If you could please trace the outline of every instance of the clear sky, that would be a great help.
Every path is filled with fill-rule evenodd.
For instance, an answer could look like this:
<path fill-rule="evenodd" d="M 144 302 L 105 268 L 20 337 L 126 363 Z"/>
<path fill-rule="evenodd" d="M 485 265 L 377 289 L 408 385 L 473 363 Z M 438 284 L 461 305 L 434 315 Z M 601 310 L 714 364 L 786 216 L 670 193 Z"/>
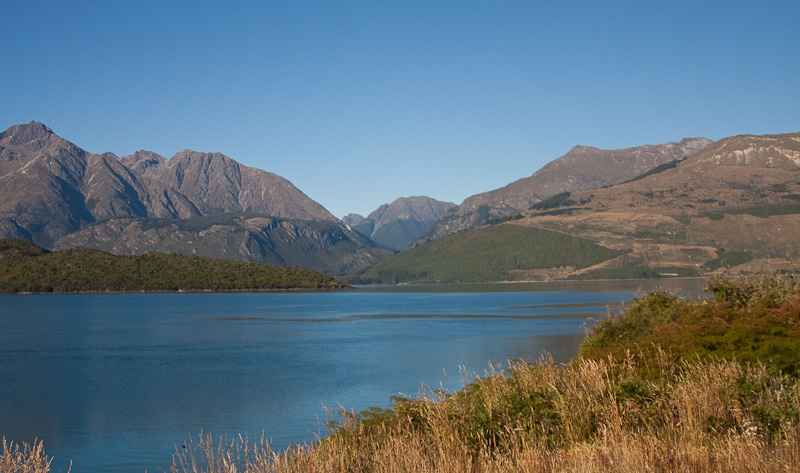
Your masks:
<path fill-rule="evenodd" d="M 716 140 L 730 135 L 800 132 L 800 1 L 533 1 L 228 1 L 58 1 L 4 1 L 0 7 L 0 129 L 37 119 L 90 153 L 112 152 L 122 157 L 144 148 L 168 157 L 184 149 L 224 153 L 240 163 L 280 174 L 339 218 L 350 212 L 365 214 L 398 197 L 425 195 L 455 203 L 529 175 L 578 144 L 615 149 L 703 136 Z"/>

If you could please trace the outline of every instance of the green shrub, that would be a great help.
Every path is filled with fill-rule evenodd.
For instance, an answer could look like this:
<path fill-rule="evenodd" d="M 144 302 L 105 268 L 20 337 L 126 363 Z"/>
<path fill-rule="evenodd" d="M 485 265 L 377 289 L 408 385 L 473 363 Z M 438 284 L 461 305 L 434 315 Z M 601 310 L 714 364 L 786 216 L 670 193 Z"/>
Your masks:
<path fill-rule="evenodd" d="M 721 277 L 710 280 L 705 290 L 711 296 L 693 300 L 673 294 L 655 291 L 635 298 L 631 306 L 622 310 L 609 312 L 609 317 L 591 324 L 586 338 L 580 348 L 581 356 L 600 358 L 610 355 L 621 358 L 630 351 L 643 352 L 647 358 L 647 347 L 663 347 L 679 358 L 685 359 L 717 357 L 747 363 L 764 363 L 770 369 L 793 375 L 800 375 L 800 285 L 796 274 L 765 273 L 749 278 L 731 278 Z"/>

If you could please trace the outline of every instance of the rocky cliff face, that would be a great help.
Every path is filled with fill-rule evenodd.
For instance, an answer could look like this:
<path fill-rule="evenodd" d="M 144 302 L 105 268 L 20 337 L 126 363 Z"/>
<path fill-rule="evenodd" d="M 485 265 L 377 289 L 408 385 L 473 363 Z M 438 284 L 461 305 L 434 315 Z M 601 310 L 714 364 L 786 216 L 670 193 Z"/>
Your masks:
<path fill-rule="evenodd" d="M 649 145 L 617 150 L 606 150 L 584 146 L 576 146 L 565 155 L 551 162 L 529 177 L 518 180 L 502 188 L 469 197 L 461 204 L 448 212 L 432 226 L 427 236 L 433 239 L 484 224 L 491 220 L 509 217 L 529 209 L 534 204 L 559 193 L 596 189 L 630 180 L 656 167 L 694 154 L 713 142 L 705 138 L 688 138 L 680 141 L 657 145 Z"/>
<path fill-rule="evenodd" d="M 403 250 L 427 232 L 431 225 L 449 209 L 455 207 L 453 203 L 440 201 L 424 196 L 415 196 L 406 198 L 398 198 L 390 204 L 384 204 L 364 218 L 351 225 L 355 230 L 382 245 L 395 250 Z M 351 216 L 351 221 L 356 221 Z"/>
<path fill-rule="evenodd" d="M 747 166 L 796 171 L 800 166 L 800 134 L 794 133 L 792 134 L 768 135 L 740 135 L 727 138 L 705 149 L 703 153 L 698 153 L 692 161 L 699 166 Z"/>

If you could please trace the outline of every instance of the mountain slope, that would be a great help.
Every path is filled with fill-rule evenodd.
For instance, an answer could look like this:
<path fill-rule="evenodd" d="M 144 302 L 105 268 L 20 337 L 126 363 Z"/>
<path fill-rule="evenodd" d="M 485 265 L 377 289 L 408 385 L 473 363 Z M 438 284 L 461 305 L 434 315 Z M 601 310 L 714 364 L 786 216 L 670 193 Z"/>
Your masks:
<path fill-rule="evenodd" d="M 0 135 L 0 236 L 18 236 L 47 246 L 60 237 L 96 221 L 116 217 L 161 217 L 184 218 L 229 212 L 248 211 L 288 219 L 338 221 L 335 217 L 284 179 L 274 174 L 241 165 L 223 155 L 184 151 L 167 160 L 153 153 L 143 151 L 121 159 L 110 153 L 99 155 L 90 153 L 59 137 L 41 123 L 32 122 L 13 126 Z"/>
<path fill-rule="evenodd" d="M 595 278 L 620 278 L 706 275 L 729 267 L 738 271 L 753 271 L 769 267 L 790 267 L 800 256 L 800 145 L 800 133 L 758 136 L 746 135 L 723 139 L 690 156 L 670 169 L 612 187 L 561 195 L 542 202 L 518 218 L 498 225 L 479 228 L 473 238 L 499 227 L 522 227 L 580 240 L 617 252 L 615 256 L 588 266 L 582 264 L 576 253 L 564 253 L 559 261 L 545 268 L 528 265 L 502 275 L 504 279 Z M 410 275 L 407 279 L 399 278 L 400 282 L 412 282 L 421 272 L 415 262 L 393 265 L 394 273 Z M 381 268 L 400 260 L 401 254 L 380 263 Z M 523 247 L 530 238 L 521 236 L 515 245 Z"/>
<path fill-rule="evenodd" d="M 338 222 L 290 220 L 239 212 L 185 219 L 119 218 L 96 223 L 61 238 L 54 243 L 53 250 L 62 250 L 75 247 L 93 248 L 120 255 L 133 255 L 151 251 L 197 255 L 216 258 L 280 265 L 295 265 L 332 275 L 340 275 L 376 262 L 390 254 L 388 250 L 377 248 L 374 243 Z"/>
<path fill-rule="evenodd" d="M 729 137 L 713 144 L 669 170 L 632 182 L 610 188 L 573 194 L 570 204 L 557 209 L 533 211 L 514 223 L 562 232 L 596 242 L 613 249 L 627 249 L 632 251 L 623 258 L 586 272 L 582 277 L 607 276 L 674 274 L 685 275 L 705 274 L 729 266 L 744 271 L 756 270 L 763 266 L 787 266 L 800 255 L 800 242 L 796 237 L 800 229 L 800 133 L 757 136 L 750 135 Z"/>
<path fill-rule="evenodd" d="M 406 250 L 376 264 L 358 275 L 359 282 L 389 284 L 403 282 L 426 283 L 455 282 L 475 282 L 536 279 L 539 271 L 560 265 L 567 260 L 576 268 L 583 268 L 595 265 L 623 254 L 624 250 L 612 250 L 580 238 L 568 236 L 552 231 L 513 225 L 491 225 L 453 234 Z"/>
<path fill-rule="evenodd" d="M 427 232 L 431 225 L 449 209 L 456 205 L 452 203 L 439 201 L 429 197 L 419 196 L 404 198 L 398 198 L 390 204 L 384 204 L 364 218 L 352 214 L 346 217 L 353 229 L 382 245 L 395 250 L 403 250 Z"/>
<path fill-rule="evenodd" d="M 145 216 L 147 212 L 139 197 L 146 192 L 137 178 L 111 154 L 94 155 L 57 136 L 48 128 L 37 122 L 13 126 L 0 135 L 0 237 L 18 237 L 48 246 L 56 239 L 89 223 L 112 216 Z"/>
<path fill-rule="evenodd" d="M 565 155 L 549 163 L 531 176 L 516 181 L 502 188 L 469 197 L 461 204 L 448 212 L 432 226 L 427 236 L 431 238 L 439 238 L 445 235 L 482 225 L 492 220 L 507 218 L 529 209 L 532 205 L 556 194 L 601 188 L 605 186 L 618 184 L 642 174 L 656 167 L 688 156 L 706 147 L 712 142 L 705 138 L 688 138 L 680 141 L 657 145 L 649 145 L 617 150 L 606 150 L 584 146 L 576 146 Z"/>
<path fill-rule="evenodd" d="M 320 205 L 306 196 L 285 179 L 272 173 L 242 165 L 220 153 L 203 153 L 186 150 L 167 160 L 154 153 L 143 151 L 119 159 L 131 169 L 139 172 L 148 189 L 148 209 L 151 216 L 161 217 L 184 218 L 230 212 L 252 212 L 284 218 L 335 221 L 336 219 Z"/>

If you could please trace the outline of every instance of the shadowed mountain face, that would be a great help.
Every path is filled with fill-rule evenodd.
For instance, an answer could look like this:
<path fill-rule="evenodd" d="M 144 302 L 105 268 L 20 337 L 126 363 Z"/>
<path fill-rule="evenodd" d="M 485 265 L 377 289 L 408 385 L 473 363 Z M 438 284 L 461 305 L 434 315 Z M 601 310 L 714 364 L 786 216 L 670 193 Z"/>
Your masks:
<path fill-rule="evenodd" d="M 341 227 L 341 231 L 314 234 L 314 225 L 301 231 L 318 244 L 305 241 L 306 248 L 311 248 L 306 266 L 313 266 L 316 261 L 326 260 L 325 269 L 334 274 L 346 266 L 343 247 L 323 240 L 335 234 L 351 243 L 346 251 L 357 252 L 374 244 L 341 226 L 335 217 L 280 176 L 242 165 L 220 153 L 203 153 L 186 150 L 168 159 L 146 150 L 121 158 L 110 153 L 92 154 L 61 138 L 38 121 L 14 126 L 0 134 L 0 238 L 22 238 L 45 247 L 79 245 L 94 247 L 116 246 L 119 252 L 135 253 L 147 250 L 165 251 L 175 247 L 161 247 L 155 235 L 134 235 L 135 227 L 114 221 L 119 218 L 129 222 L 139 219 L 188 219 L 235 213 L 254 215 L 268 216 L 283 221 L 318 222 Z M 246 238 L 247 231 L 239 227 L 228 240 L 217 239 L 206 245 L 206 256 L 259 260 L 255 255 L 270 253 L 269 247 L 275 243 L 264 236 L 256 240 L 265 247 L 256 249 L 253 244 L 235 239 Z M 288 260 L 301 266 L 305 258 L 295 253 L 290 257 L 283 255 L 264 257 L 271 262 Z M 335 245 L 342 264 L 319 257 L 319 253 Z M 181 234 L 183 238 L 194 241 L 205 238 L 190 232 Z M 279 231 L 270 237 L 289 240 L 294 238 Z M 162 222 L 143 225 L 151 229 L 163 227 Z M 198 231 L 208 231 L 201 225 L 188 225 Z M 115 232 L 124 226 L 127 232 Z M 368 261 L 369 257 L 353 259 Z M 277 245 L 286 248 L 292 245 Z"/>
<path fill-rule="evenodd" d="M 386 247 L 396 250 L 403 250 L 425 234 L 433 223 L 449 209 L 456 205 L 452 203 L 439 201 L 426 196 L 416 196 L 405 198 L 398 198 L 390 204 L 384 204 L 364 218 L 358 215 L 352 214 L 345 217 L 345 222 L 361 234 Z"/>
<path fill-rule="evenodd" d="M 469 197 L 463 203 L 449 211 L 433 225 L 427 235 L 428 238 L 438 238 L 453 233 L 482 225 L 492 220 L 507 218 L 527 210 L 534 204 L 560 193 L 597 189 L 629 180 L 657 167 L 693 154 L 709 145 L 712 141 L 705 138 L 688 138 L 680 141 L 657 145 L 649 145 L 617 150 L 605 150 L 584 146 L 576 146 L 565 155 L 551 162 L 529 177 L 518 180 L 502 188 Z"/>

